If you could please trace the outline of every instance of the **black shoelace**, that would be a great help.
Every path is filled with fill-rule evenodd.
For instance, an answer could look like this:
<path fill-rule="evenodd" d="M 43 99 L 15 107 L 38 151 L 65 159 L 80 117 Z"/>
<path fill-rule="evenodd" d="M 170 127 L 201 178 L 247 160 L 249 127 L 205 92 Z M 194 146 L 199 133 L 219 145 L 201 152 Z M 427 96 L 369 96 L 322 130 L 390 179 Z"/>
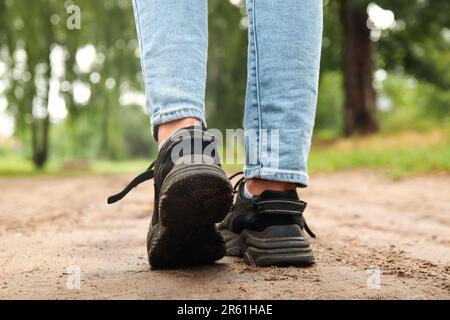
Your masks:
<path fill-rule="evenodd" d="M 116 194 L 109 197 L 107 201 L 108 205 L 119 201 L 127 195 L 132 189 L 136 187 L 140 184 L 153 178 L 154 178 L 154 172 L 153 168 L 155 163 L 154 161 L 144 172 L 140 174 L 136 177 L 120 192 Z"/>
<path fill-rule="evenodd" d="M 233 187 L 233 194 L 235 194 L 239 191 L 237 191 L 241 183 L 245 182 L 245 177 L 243 176 L 237 181 Z M 231 180 L 239 175 L 243 175 L 243 171 L 240 171 L 228 177 L 229 180 L 231 181 Z"/>
<path fill-rule="evenodd" d="M 112 204 L 117 202 L 124 198 L 132 189 L 136 187 L 140 184 L 153 178 L 154 178 L 154 172 L 153 168 L 155 163 L 154 161 L 145 171 L 137 176 L 120 192 L 107 198 L 107 204 Z M 236 190 L 240 183 L 245 180 L 243 176 L 233 188 L 233 193 L 237 192 Z M 239 172 L 228 178 L 231 180 L 236 176 L 244 172 Z"/>
<path fill-rule="evenodd" d="M 316 237 L 315 233 L 311 230 L 307 224 L 302 211 L 295 212 L 300 216 L 301 222 L 301 226 L 300 224 L 301 229 L 304 229 L 312 238 L 316 238 Z M 233 192 L 234 194 L 238 192 L 238 190 L 239 186 L 243 183 L 245 183 L 245 177 L 241 177 L 235 184 L 233 187 Z M 236 177 L 243 174 L 242 170 L 228 177 L 229 181 Z M 263 212 L 264 211 L 261 207 L 261 206 L 257 204 L 257 209 L 259 213 Z M 306 203 L 303 204 L 306 206 Z"/>

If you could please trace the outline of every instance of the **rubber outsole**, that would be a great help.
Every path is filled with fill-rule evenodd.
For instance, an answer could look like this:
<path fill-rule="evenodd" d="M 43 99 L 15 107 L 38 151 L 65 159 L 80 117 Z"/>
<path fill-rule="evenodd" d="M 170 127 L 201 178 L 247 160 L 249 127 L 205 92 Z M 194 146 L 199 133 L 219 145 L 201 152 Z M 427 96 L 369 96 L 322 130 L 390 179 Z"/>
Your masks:
<path fill-rule="evenodd" d="M 308 241 L 304 238 L 298 225 L 288 225 L 286 226 L 271 226 L 260 232 L 245 229 L 239 234 L 234 233 L 229 230 L 221 230 L 221 234 L 224 239 L 226 247 L 226 255 L 243 257 L 245 262 L 249 265 L 265 267 L 272 266 L 310 266 L 316 262 Z"/>
<path fill-rule="evenodd" d="M 216 229 L 215 224 L 223 219 L 229 211 L 233 202 L 232 188 L 225 174 L 221 168 L 215 165 L 205 164 L 189 164 L 187 165 L 178 165 L 167 175 L 162 186 L 159 207 L 159 221 L 157 225 L 149 230 L 147 245 L 150 265 L 155 268 L 189 266 L 210 264 L 222 258 L 225 254 L 225 247 L 222 237 Z"/>

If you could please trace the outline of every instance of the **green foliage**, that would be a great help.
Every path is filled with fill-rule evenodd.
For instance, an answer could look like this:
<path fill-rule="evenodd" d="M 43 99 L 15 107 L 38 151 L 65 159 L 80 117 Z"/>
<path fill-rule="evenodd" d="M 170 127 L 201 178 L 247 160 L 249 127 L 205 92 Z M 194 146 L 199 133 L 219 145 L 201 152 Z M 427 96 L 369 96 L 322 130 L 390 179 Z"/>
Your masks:
<path fill-rule="evenodd" d="M 344 109 L 343 84 L 342 73 L 335 71 L 330 71 L 322 73 L 320 80 L 319 89 L 318 104 L 316 116 L 315 131 L 320 137 L 328 139 L 331 138 L 336 138 L 342 135 L 343 129 L 343 107 Z"/>
<path fill-rule="evenodd" d="M 397 23 L 396 27 L 380 39 L 377 48 L 379 56 L 378 63 L 381 68 L 403 71 L 413 76 L 417 79 L 431 83 L 444 90 L 450 90 L 450 42 L 449 38 L 450 14 L 450 2 L 446 0 L 416 0 L 412 1 L 392 0 L 382 0 L 381 6 L 393 10 L 396 16 Z"/>
<path fill-rule="evenodd" d="M 323 38 L 322 42 L 321 65 L 321 72 L 334 71 L 341 71 L 343 58 L 343 32 L 339 12 L 340 1 L 330 0 L 324 0 L 324 6 L 323 11 L 324 15 Z"/>
<path fill-rule="evenodd" d="M 78 0 L 74 3 L 81 8 L 81 30 L 69 30 L 66 25 L 67 7 L 72 1 L 50 0 L 0 0 L 0 63 L 6 63 L 7 71 L 0 79 L 7 82 L 6 90 L 2 94 L 8 99 L 8 108 L 5 112 L 14 116 L 15 128 L 14 139 L 20 142 L 13 152 L 29 159 L 33 157 L 32 139 L 38 137 L 42 146 L 46 118 L 33 113 L 33 102 L 37 96 L 44 108 L 48 107 L 48 93 L 52 72 L 50 54 L 55 46 L 62 48 L 65 57 L 64 64 L 65 73 L 57 79 L 66 86 L 59 90 L 68 110 L 67 118 L 63 121 L 49 120 L 49 168 L 56 167 L 55 160 L 66 159 L 87 159 L 122 160 L 132 158 L 151 158 L 155 156 L 155 145 L 151 143 L 148 117 L 139 106 L 122 104 L 120 99 L 125 92 L 144 92 L 139 57 L 139 52 L 131 3 L 127 0 Z M 450 2 L 446 0 L 380 0 L 375 2 L 384 8 L 394 10 L 397 22 L 397 27 L 383 32 L 381 38 L 374 44 L 376 69 L 386 70 L 387 78 L 375 82 L 380 108 L 388 102 L 389 108 L 378 111 L 383 130 L 390 131 L 448 125 L 450 114 Z M 206 105 L 209 126 L 220 129 L 241 127 L 246 85 L 247 30 L 245 26 L 245 8 L 241 5 L 236 6 L 225 0 L 209 0 L 209 54 Z M 339 10 L 340 1 L 324 0 L 324 34 L 319 95 L 315 133 L 320 138 L 329 140 L 339 137 L 343 130 L 343 100 L 342 51 L 343 38 Z M 79 69 L 76 59 L 77 50 L 88 45 L 95 46 L 97 59 L 87 73 Z M 91 97 L 86 103 L 78 103 L 74 93 L 75 83 L 82 83 L 90 89 Z M 353 160 L 360 163 L 384 163 L 361 151 Z M 25 52 L 27 57 L 25 69 L 18 74 L 13 74 L 19 67 L 16 55 Z M 324 151 L 317 161 L 313 160 L 312 168 L 324 168 L 329 165 L 313 165 L 327 158 L 334 159 L 333 154 Z M 351 163 L 351 157 L 344 152 L 340 159 L 333 167 L 347 167 L 339 163 Z M 352 4 L 365 11 L 369 0 L 351 0 Z M 10 151 L 0 150 L 0 157 L 11 159 Z M 405 160 L 415 158 L 407 151 L 401 151 Z M 36 85 L 40 80 L 44 90 L 39 91 Z M 425 156 L 426 152 L 419 150 L 417 157 Z M 114 86 L 106 86 L 112 80 L 116 81 Z M 13 158 L 8 168 L 18 159 Z M 449 159 L 445 157 L 435 163 Z"/>
<path fill-rule="evenodd" d="M 48 106 L 49 85 L 53 70 L 50 61 L 50 54 L 55 45 L 59 46 L 65 54 L 64 64 L 65 72 L 57 81 L 66 84 L 66 90 L 60 90 L 59 94 L 65 99 L 68 115 L 63 124 L 53 124 L 54 128 L 50 130 L 50 146 L 53 156 L 89 158 L 103 157 L 117 159 L 151 153 L 149 141 L 143 144 L 144 132 L 148 132 L 148 121 L 146 115 L 134 108 L 125 108 L 118 102 L 123 91 L 143 91 L 143 86 L 140 74 L 140 63 L 137 54 L 138 46 L 130 1 L 118 0 L 94 1 L 82 0 L 75 2 L 81 9 L 81 29 L 69 30 L 65 23 L 68 16 L 66 8 L 73 3 L 54 0 L 22 1 L 0 0 L 0 21 L 5 28 L 0 29 L 0 38 L 5 39 L 3 48 L 9 53 L 0 58 L 7 63 L 9 72 L 7 77 L 10 84 L 7 92 L 8 112 L 14 115 L 16 131 L 15 135 L 28 145 L 37 134 L 33 129 L 35 124 L 49 118 L 49 111 L 45 110 L 43 115 L 37 116 L 33 103 L 36 97 L 41 97 L 44 108 Z M 88 73 L 80 70 L 76 60 L 78 50 L 87 45 L 95 46 L 96 60 Z M 74 85 L 81 82 L 91 90 L 91 98 L 85 105 L 78 104 L 74 96 Z M 22 48 L 26 54 L 26 64 L 24 72 L 31 77 L 14 77 L 12 73 L 19 63 L 13 54 Z M 38 67 L 44 68 L 45 72 L 41 75 L 44 86 L 44 94 L 39 94 L 35 85 L 38 80 Z M 93 72 L 97 74 L 100 81 L 91 81 Z M 107 87 L 106 83 L 113 80 L 116 85 Z M 136 134 L 140 128 L 142 134 Z"/>
<path fill-rule="evenodd" d="M 450 108 L 449 104 L 450 98 L 450 91 L 445 91 L 429 83 L 421 82 L 410 76 L 389 75 L 382 85 L 382 89 L 379 92 L 379 98 L 389 101 L 390 109 L 380 113 L 381 121 L 384 129 L 389 131 L 416 128 L 424 128 L 431 127 L 439 123 L 450 123 Z"/>
<path fill-rule="evenodd" d="M 440 145 L 442 146 L 432 148 L 422 147 L 413 147 L 382 150 L 372 150 L 369 148 L 354 150 L 350 150 L 343 152 L 338 152 L 332 149 L 320 151 L 312 152 L 309 162 L 310 172 L 331 172 L 341 170 L 360 168 L 384 169 L 388 175 L 394 178 L 398 178 L 410 175 L 421 174 L 433 172 L 446 172 L 450 171 L 450 145 Z"/>
<path fill-rule="evenodd" d="M 390 130 L 417 127 L 429 127 L 448 120 L 450 109 L 450 14 L 450 2 L 446 0 L 427 1 L 419 0 L 408 1 L 398 0 L 380 0 L 374 2 L 382 7 L 394 11 L 397 25 L 391 29 L 382 31 L 380 39 L 374 43 L 375 70 L 382 69 L 387 72 L 387 79 L 376 84 L 379 106 L 383 111 L 379 112 L 381 128 Z M 342 132 L 338 119 L 342 119 L 344 108 L 335 107 L 341 103 L 342 81 L 329 75 L 332 72 L 341 73 L 343 57 L 342 47 L 343 43 L 342 30 L 340 25 L 339 8 L 340 1 L 324 0 L 324 32 L 321 71 L 321 78 L 316 129 L 318 135 L 324 137 L 334 137 Z M 352 5 L 362 11 L 366 10 L 369 0 L 349 0 Z M 387 101 L 390 106 L 389 110 L 384 110 L 383 105 Z M 333 112 L 339 112 L 335 120 Z"/>
<path fill-rule="evenodd" d="M 246 87 L 247 53 L 247 29 L 242 28 L 240 24 L 245 14 L 245 7 L 237 8 L 228 1 L 218 0 L 209 1 L 209 35 L 208 72 L 206 95 L 206 102 L 208 121 L 208 126 L 220 129 L 242 127 L 242 114 L 244 107 L 245 91 Z"/>

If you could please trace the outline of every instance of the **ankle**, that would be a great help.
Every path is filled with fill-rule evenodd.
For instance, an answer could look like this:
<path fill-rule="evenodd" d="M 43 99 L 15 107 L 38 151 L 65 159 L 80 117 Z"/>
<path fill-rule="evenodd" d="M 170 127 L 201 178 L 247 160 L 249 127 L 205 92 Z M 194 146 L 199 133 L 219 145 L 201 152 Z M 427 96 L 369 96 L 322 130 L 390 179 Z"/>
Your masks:
<path fill-rule="evenodd" d="M 190 117 L 188 118 L 184 118 L 177 120 L 161 124 L 158 128 L 158 143 L 160 144 L 172 136 L 172 135 L 176 130 L 190 126 L 199 125 L 201 125 L 201 121 L 199 119 Z"/>
<path fill-rule="evenodd" d="M 266 190 L 280 191 L 295 190 L 297 186 L 296 185 L 295 183 L 284 182 L 274 181 L 262 179 L 250 179 L 246 181 L 246 185 L 248 192 L 250 192 L 253 196 L 257 196 L 259 195 Z"/>

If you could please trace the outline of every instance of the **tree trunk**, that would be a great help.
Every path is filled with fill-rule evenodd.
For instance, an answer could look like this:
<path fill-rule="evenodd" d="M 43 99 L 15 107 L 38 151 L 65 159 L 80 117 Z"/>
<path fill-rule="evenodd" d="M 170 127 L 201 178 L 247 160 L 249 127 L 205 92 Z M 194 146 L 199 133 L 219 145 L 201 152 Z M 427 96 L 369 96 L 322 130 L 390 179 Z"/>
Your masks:
<path fill-rule="evenodd" d="M 33 119 L 31 126 L 32 132 L 32 157 L 34 165 L 39 169 L 43 168 L 48 158 L 49 133 L 49 129 L 50 123 L 49 114 L 43 119 Z"/>
<path fill-rule="evenodd" d="M 341 18 L 344 34 L 344 67 L 345 89 L 345 134 L 350 135 L 355 133 L 366 134 L 378 131 L 378 125 L 376 117 L 375 94 L 372 84 L 373 67 L 372 52 L 372 43 L 370 37 L 370 31 L 367 26 L 367 15 L 365 11 L 352 7 L 351 0 L 341 0 Z"/>

